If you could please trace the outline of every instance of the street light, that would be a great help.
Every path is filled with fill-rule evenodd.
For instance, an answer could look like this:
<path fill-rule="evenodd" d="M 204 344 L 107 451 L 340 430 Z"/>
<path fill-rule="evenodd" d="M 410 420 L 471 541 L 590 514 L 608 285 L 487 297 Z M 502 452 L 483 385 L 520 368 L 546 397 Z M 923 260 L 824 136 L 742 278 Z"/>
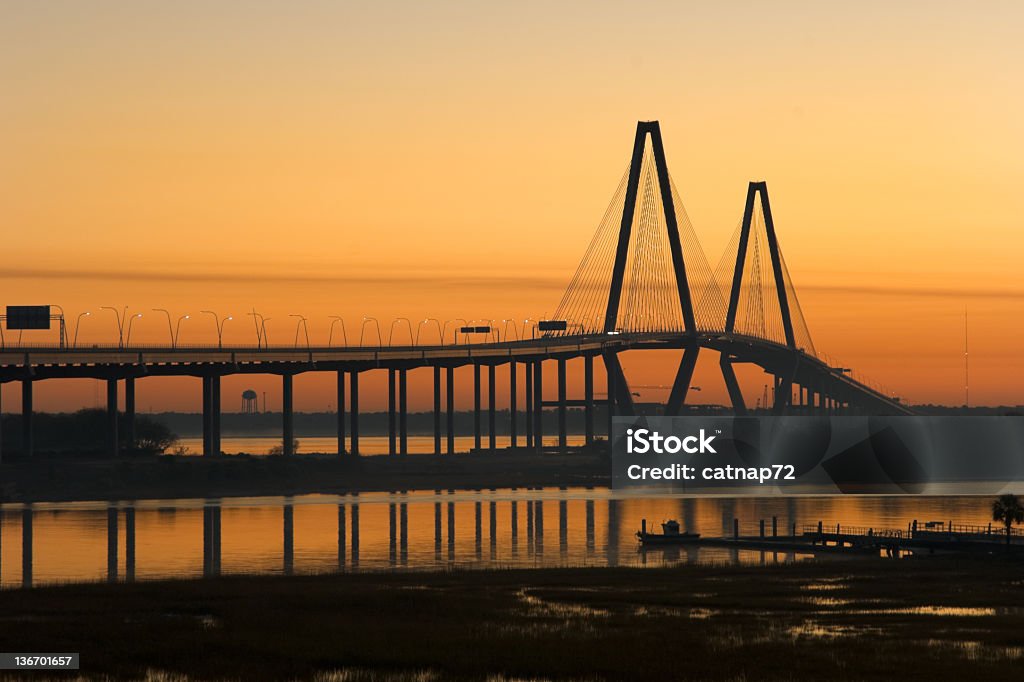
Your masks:
<path fill-rule="evenodd" d="M 382 345 L 382 339 L 378 320 L 374 317 L 364 316 L 360 332 L 360 339 L 359 346 L 362 347 L 363 345 L 364 332 L 366 324 L 372 321 L 375 325 L 378 337 L 378 347 Z"/>
<path fill-rule="evenodd" d="M 297 349 L 298 345 L 299 333 L 300 328 L 304 329 L 307 346 L 307 351 L 310 347 L 307 321 L 304 316 L 297 314 L 291 314 L 288 316 L 298 318 L 296 329 L 294 345 Z"/>
<path fill-rule="evenodd" d="M 167 320 L 169 335 L 171 343 L 171 347 L 174 348 L 175 344 L 175 337 L 174 332 L 172 326 L 171 314 L 168 310 L 162 308 L 158 309 L 153 309 L 154 312 L 163 312 L 165 315 Z"/>
<path fill-rule="evenodd" d="M 82 316 L 90 316 L 92 312 L 84 311 L 79 314 L 76 320 L 73 347 L 77 347 L 77 342 L 78 330 Z"/>
<path fill-rule="evenodd" d="M 253 309 L 253 311 L 247 314 L 254 318 L 254 325 L 257 336 L 257 347 L 258 349 L 265 345 L 266 338 L 265 337 L 265 321 L 266 321 L 262 315 Z M 263 332 L 261 337 L 261 327 Z"/>
<path fill-rule="evenodd" d="M 400 317 L 393 320 L 391 327 L 389 331 L 389 346 L 392 346 L 393 335 L 395 326 L 398 322 L 404 321 L 408 328 L 410 336 L 410 341 L 415 345 L 411 323 L 406 317 Z"/>
<path fill-rule="evenodd" d="M 443 329 L 439 321 L 435 318 L 426 318 L 417 325 L 416 338 L 413 345 L 419 345 L 419 337 L 422 326 L 430 322 L 434 322 L 437 327 L 439 333 L 440 345 L 444 346 L 443 333 Z"/>
<path fill-rule="evenodd" d="M 111 310 L 115 315 L 117 323 L 119 335 L 118 346 L 119 350 L 124 348 L 124 342 L 123 325 L 122 312 L 120 312 L 115 308 L 111 306 L 101 306 L 101 309 Z M 123 313 L 127 314 L 127 306 L 124 306 Z"/>
<path fill-rule="evenodd" d="M 218 348 L 222 349 L 222 339 L 223 327 L 226 322 L 233 319 L 232 316 L 228 316 L 222 322 L 216 312 L 204 310 L 200 313 L 209 314 L 214 317 L 218 340 Z"/>
<path fill-rule="evenodd" d="M 128 346 L 130 343 L 130 338 L 131 334 L 132 326 L 134 319 L 142 317 L 142 313 L 136 313 L 129 318 L 128 322 L 128 326 L 127 333 L 125 341 L 125 346 Z"/>
<path fill-rule="evenodd" d="M 335 324 L 340 323 L 341 325 L 344 342 L 344 346 L 348 347 L 347 334 L 343 318 L 340 316 L 330 316 L 332 321 L 329 334 L 328 347 L 330 347 L 333 339 L 333 331 Z"/>
<path fill-rule="evenodd" d="M 184 320 L 190 319 L 190 315 L 186 314 L 178 318 L 177 322 L 175 326 L 175 330 L 173 340 L 173 348 L 177 347 L 181 321 Z"/>

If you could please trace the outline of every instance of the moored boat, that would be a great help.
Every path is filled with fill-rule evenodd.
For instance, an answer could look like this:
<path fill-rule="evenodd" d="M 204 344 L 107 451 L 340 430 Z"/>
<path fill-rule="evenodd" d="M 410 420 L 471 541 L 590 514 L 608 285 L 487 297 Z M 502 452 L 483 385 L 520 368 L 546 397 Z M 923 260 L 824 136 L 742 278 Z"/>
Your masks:
<path fill-rule="evenodd" d="M 636 533 L 636 536 L 642 545 L 654 545 L 677 544 L 695 541 L 700 538 L 700 533 L 681 532 L 680 525 L 676 520 L 669 520 L 662 523 L 662 533 L 647 533 L 647 519 L 642 519 L 641 530 Z"/>

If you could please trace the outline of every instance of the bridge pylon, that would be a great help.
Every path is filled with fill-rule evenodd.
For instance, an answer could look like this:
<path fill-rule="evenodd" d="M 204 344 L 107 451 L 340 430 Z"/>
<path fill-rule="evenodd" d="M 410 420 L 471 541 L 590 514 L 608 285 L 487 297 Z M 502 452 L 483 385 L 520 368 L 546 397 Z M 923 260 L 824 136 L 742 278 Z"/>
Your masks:
<path fill-rule="evenodd" d="M 649 137 L 657 177 L 657 181 L 671 256 L 675 285 L 685 330 L 693 333 L 697 328 L 679 233 L 678 224 L 660 128 L 658 121 L 640 121 L 637 125 L 617 243 L 604 324 L 604 333 L 613 332 L 616 328 L 633 226 L 636 216 L 637 201 L 646 145 Z"/>

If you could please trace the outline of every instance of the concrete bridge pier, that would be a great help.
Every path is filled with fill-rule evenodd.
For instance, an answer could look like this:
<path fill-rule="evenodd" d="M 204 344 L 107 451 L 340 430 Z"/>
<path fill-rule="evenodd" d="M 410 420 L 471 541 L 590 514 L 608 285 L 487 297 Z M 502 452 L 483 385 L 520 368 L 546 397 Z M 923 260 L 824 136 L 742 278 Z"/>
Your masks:
<path fill-rule="evenodd" d="M 563 453 L 567 452 L 567 376 L 566 367 L 567 361 L 563 356 L 557 359 L 558 421 L 558 427 L 559 451 Z"/>
<path fill-rule="evenodd" d="M 336 407 L 337 451 L 339 456 L 345 455 L 346 450 L 345 446 L 346 428 L 345 421 L 346 415 L 345 374 L 345 370 L 337 370 L 336 400 Z"/>
<path fill-rule="evenodd" d="M 481 379 L 480 364 L 473 363 L 473 373 L 474 407 L 473 411 L 474 415 L 474 449 L 478 451 L 482 448 L 481 412 Z"/>
<path fill-rule="evenodd" d="M 539 357 L 534 363 L 534 404 L 533 408 L 534 412 L 534 447 L 537 452 L 541 452 L 543 447 L 543 377 L 542 372 L 543 362 Z"/>
<path fill-rule="evenodd" d="M 359 456 L 359 404 L 358 400 L 359 394 L 359 371 L 354 368 L 351 372 L 350 383 L 350 417 L 351 421 L 350 426 L 350 453 L 354 456 Z"/>
<path fill-rule="evenodd" d="M 136 440 L 135 433 L 135 377 L 130 376 L 125 378 L 124 406 L 125 436 L 125 445 L 128 450 L 134 449 Z"/>
<path fill-rule="evenodd" d="M 454 393 L 455 380 L 454 367 L 450 366 L 446 368 L 446 449 L 447 455 L 453 455 L 455 450 Z"/>
<path fill-rule="evenodd" d="M 509 390 L 510 446 L 513 450 L 517 448 L 518 444 L 518 411 L 517 388 L 517 364 L 515 360 L 511 360 L 509 364 Z"/>
<path fill-rule="evenodd" d="M 407 392 L 408 370 L 404 368 L 399 370 L 398 379 L 398 388 L 399 396 L 398 400 L 399 414 L 399 455 L 408 455 L 408 423 Z"/>
<path fill-rule="evenodd" d="M 442 446 L 441 441 L 442 437 L 441 422 L 441 370 L 440 366 L 433 366 L 433 425 L 434 447 L 434 454 L 439 456 L 442 452 Z"/>
<path fill-rule="evenodd" d="M 293 375 L 289 373 L 285 373 L 282 377 L 282 404 L 283 426 L 283 454 L 286 456 L 294 455 L 294 421 L 293 398 Z"/>
<path fill-rule="evenodd" d="M 396 370 L 390 367 L 388 370 L 388 443 L 389 447 L 388 452 L 389 455 L 395 455 L 397 451 L 396 442 L 397 438 L 396 429 Z"/>
<path fill-rule="evenodd" d="M 617 389 L 615 372 L 610 363 L 606 361 L 607 403 L 607 435 L 610 455 L 613 437 L 613 423 L 616 412 L 616 404 L 615 397 Z"/>
<path fill-rule="evenodd" d="M 530 360 L 524 363 L 525 387 L 525 410 L 524 408 L 526 448 L 530 449 L 534 448 L 533 429 L 533 391 L 533 364 Z"/>
<path fill-rule="evenodd" d="M 496 385 L 496 366 L 493 364 L 488 364 L 488 439 L 489 451 L 493 454 L 496 450 Z"/>
<path fill-rule="evenodd" d="M 22 452 L 24 457 L 28 458 L 32 458 L 34 449 L 33 432 L 33 383 L 32 379 L 24 379 L 22 382 Z"/>
<path fill-rule="evenodd" d="M 592 355 L 586 355 L 584 358 L 584 410 L 585 432 L 585 444 L 589 446 L 594 442 L 594 377 L 593 372 L 594 364 Z"/>
<path fill-rule="evenodd" d="M 107 423 L 107 450 L 110 457 L 117 457 L 119 453 L 118 400 L 118 382 L 116 378 L 110 378 L 106 380 L 106 401 Z"/>
<path fill-rule="evenodd" d="M 208 457 L 219 455 L 221 450 L 220 419 L 221 419 L 220 380 L 220 375 L 208 375 L 202 377 L 203 383 L 203 455 Z M 114 393 L 114 404 L 116 409 L 116 387 Z"/>

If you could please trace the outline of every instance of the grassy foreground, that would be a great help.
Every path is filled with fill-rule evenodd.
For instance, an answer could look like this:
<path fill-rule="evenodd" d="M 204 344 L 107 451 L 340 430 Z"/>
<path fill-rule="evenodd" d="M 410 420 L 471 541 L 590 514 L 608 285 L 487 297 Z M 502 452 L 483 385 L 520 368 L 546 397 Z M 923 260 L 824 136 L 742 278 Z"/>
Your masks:
<path fill-rule="evenodd" d="M 352 680 L 593 680 L 988 679 L 1018 679 L 1024 664 L 1024 583 L 1019 562 L 945 559 L 813 562 L 765 567 L 689 567 L 666 569 L 558 569 L 286 577 L 227 577 L 213 580 L 51 587 L 0 592 L 0 640 L 5 651 L 82 652 L 82 677 L 127 679 Z M 20 679 L 44 680 L 46 673 L 29 673 Z"/>

